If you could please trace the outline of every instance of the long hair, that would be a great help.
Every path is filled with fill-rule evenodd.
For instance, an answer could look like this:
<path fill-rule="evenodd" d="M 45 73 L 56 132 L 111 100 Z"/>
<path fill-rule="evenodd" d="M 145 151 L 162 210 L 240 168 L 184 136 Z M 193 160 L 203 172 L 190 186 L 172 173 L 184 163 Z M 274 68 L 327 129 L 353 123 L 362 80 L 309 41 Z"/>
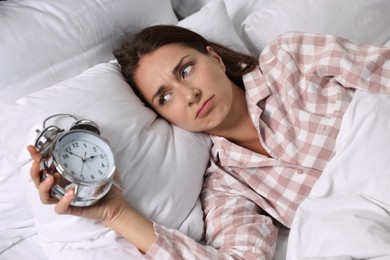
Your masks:
<path fill-rule="evenodd" d="M 211 46 L 222 59 L 226 68 L 226 74 L 228 78 L 242 88 L 243 86 L 242 76 L 247 73 L 253 70 L 258 64 L 257 60 L 253 57 L 233 50 L 219 44 L 207 40 L 200 35 L 190 30 L 178 26 L 170 25 L 158 25 L 144 28 L 134 36 L 128 35 L 123 41 L 119 49 L 114 50 L 114 55 L 121 67 L 122 73 L 127 81 L 133 89 L 136 94 L 148 105 L 149 105 L 141 94 L 134 78 L 134 75 L 139 65 L 139 60 L 145 55 L 150 54 L 162 46 L 173 43 L 178 43 L 196 50 L 204 54 L 208 54 L 206 47 Z"/>

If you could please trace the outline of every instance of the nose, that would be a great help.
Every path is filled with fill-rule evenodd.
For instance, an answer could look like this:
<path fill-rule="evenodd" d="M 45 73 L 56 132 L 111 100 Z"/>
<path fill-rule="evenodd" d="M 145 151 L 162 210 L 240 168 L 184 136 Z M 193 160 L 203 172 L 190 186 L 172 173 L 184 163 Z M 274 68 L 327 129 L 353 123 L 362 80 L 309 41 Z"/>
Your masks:
<path fill-rule="evenodd" d="M 187 105 L 191 107 L 193 105 L 199 102 L 201 97 L 201 91 L 199 89 L 195 88 L 185 88 L 185 96 L 187 101 Z"/>

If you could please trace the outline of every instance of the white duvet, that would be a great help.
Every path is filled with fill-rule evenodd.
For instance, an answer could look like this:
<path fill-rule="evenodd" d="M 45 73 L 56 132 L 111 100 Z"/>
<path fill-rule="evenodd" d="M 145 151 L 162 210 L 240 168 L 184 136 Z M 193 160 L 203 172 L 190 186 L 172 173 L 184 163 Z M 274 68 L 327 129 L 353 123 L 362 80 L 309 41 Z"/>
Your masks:
<path fill-rule="evenodd" d="M 291 229 L 288 245 L 287 260 L 322 259 L 342 260 L 353 259 L 390 259 L 390 98 L 380 95 L 357 92 L 343 119 L 341 130 L 337 140 L 335 157 L 331 161 L 314 187 L 310 195 L 301 205 L 298 210 Z"/>

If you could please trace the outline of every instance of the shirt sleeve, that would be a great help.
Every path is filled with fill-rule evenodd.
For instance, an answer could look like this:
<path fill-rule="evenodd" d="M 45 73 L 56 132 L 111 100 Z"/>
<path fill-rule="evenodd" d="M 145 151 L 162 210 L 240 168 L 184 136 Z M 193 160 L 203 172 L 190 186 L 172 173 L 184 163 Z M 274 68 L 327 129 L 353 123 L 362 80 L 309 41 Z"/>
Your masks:
<path fill-rule="evenodd" d="M 157 239 L 145 256 L 145 259 L 221 259 L 254 259 L 265 260 L 271 259 L 275 251 L 278 228 L 276 223 L 268 216 L 263 214 L 260 208 L 253 202 L 239 195 L 228 192 L 232 188 L 224 189 L 222 184 L 218 184 L 215 188 L 213 182 L 220 182 L 217 180 L 211 180 L 210 174 L 205 181 L 206 186 L 202 192 L 202 198 L 204 210 L 206 234 L 204 243 L 197 242 L 187 236 L 176 230 L 166 228 L 157 224 L 154 224 Z"/>
<path fill-rule="evenodd" d="M 328 35 L 292 32 L 283 34 L 277 38 L 274 42 L 267 46 L 260 57 L 260 63 L 272 66 L 289 66 L 289 62 L 294 62 L 302 74 L 320 78 L 333 77 L 335 81 L 342 86 L 347 88 L 363 90 L 369 92 L 390 95 L 390 47 L 358 44 L 343 38 Z"/>

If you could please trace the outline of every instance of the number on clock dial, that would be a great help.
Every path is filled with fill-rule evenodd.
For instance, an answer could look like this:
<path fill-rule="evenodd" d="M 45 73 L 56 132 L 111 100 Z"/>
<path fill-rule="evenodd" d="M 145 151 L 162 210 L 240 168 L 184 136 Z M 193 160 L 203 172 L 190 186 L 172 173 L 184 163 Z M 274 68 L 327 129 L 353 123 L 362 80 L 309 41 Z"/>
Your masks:
<path fill-rule="evenodd" d="M 82 181 L 91 182 L 99 180 L 104 179 L 106 174 L 108 170 L 109 160 L 105 154 L 103 149 L 89 140 L 85 139 L 73 139 L 65 143 L 59 151 L 61 163 L 65 168 L 69 172 L 76 178 Z"/>

